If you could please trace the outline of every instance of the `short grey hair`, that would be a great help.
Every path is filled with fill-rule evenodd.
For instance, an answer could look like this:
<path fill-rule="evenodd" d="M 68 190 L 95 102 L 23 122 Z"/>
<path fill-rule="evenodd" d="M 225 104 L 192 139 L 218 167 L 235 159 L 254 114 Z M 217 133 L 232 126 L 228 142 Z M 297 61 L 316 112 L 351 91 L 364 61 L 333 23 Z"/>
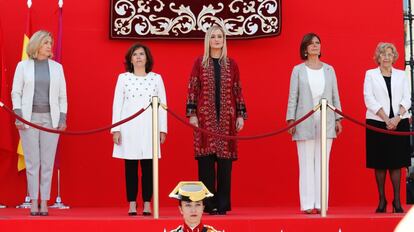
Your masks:
<path fill-rule="evenodd" d="M 393 54 L 394 54 L 393 61 L 392 63 L 394 64 L 397 59 L 398 59 L 399 55 L 396 48 L 394 44 L 386 42 L 381 42 L 377 45 L 374 56 L 374 60 L 378 65 L 379 63 L 380 55 L 385 53 L 385 51 L 389 48 L 391 49 Z"/>
<path fill-rule="evenodd" d="M 26 48 L 26 52 L 30 59 L 36 59 L 38 55 L 39 50 L 41 46 L 44 41 L 45 40 L 49 38 L 52 40 L 52 44 L 53 42 L 53 38 L 51 33 L 47 31 L 43 30 L 38 30 L 40 31 L 35 32 L 30 39 Z M 52 55 L 48 58 L 52 58 L 53 54 Z"/>

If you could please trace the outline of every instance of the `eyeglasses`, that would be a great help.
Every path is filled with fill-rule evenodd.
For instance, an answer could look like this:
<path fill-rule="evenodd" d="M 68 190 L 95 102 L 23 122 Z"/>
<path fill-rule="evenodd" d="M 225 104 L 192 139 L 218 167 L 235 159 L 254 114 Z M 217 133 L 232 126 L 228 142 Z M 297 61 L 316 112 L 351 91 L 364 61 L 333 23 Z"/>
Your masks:
<path fill-rule="evenodd" d="M 387 57 L 392 58 L 394 57 L 394 54 L 392 53 L 382 53 L 381 52 L 380 57 L 385 58 Z"/>

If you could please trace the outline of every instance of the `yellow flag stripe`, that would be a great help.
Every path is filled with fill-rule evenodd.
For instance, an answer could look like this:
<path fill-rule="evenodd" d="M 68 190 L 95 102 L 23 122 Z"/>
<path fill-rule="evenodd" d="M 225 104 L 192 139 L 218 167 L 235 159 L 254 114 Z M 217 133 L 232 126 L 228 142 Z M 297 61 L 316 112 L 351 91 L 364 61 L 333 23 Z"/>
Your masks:
<path fill-rule="evenodd" d="M 25 163 L 24 156 L 21 139 L 19 139 L 19 143 L 17 149 L 18 158 L 17 167 L 18 171 L 21 171 L 25 169 L 26 168 Z M 28 44 L 29 40 L 29 39 L 28 35 L 24 34 L 23 40 L 22 53 L 21 60 L 24 60 L 28 59 L 28 56 L 26 52 L 26 48 Z"/>

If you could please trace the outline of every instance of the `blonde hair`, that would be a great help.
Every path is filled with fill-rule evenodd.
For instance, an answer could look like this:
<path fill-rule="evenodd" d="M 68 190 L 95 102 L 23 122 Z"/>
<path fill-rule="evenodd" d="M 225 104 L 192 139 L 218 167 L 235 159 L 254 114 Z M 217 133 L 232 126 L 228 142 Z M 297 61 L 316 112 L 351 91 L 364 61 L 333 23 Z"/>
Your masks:
<path fill-rule="evenodd" d="M 393 57 L 393 63 L 392 61 L 393 65 L 397 59 L 398 59 L 399 55 L 396 48 L 394 44 L 385 42 L 381 42 L 377 45 L 374 56 L 373 58 L 376 63 L 379 64 L 380 55 L 385 53 L 385 51 L 389 48 L 391 49 L 394 56 Z"/>
<path fill-rule="evenodd" d="M 220 30 L 223 34 L 223 45 L 221 53 L 219 60 L 220 64 L 225 65 L 227 61 L 227 51 L 226 38 L 226 34 L 224 28 L 219 25 L 215 24 L 208 29 L 205 35 L 204 44 L 204 53 L 203 57 L 202 64 L 205 68 L 208 67 L 208 61 L 210 57 L 210 42 L 211 36 L 213 31 Z"/>
<path fill-rule="evenodd" d="M 47 31 L 43 30 L 38 30 L 40 31 L 35 32 L 30 39 L 26 48 L 26 52 L 30 59 L 36 59 L 38 55 L 39 50 L 42 45 L 46 39 L 50 38 L 53 44 L 53 38 L 51 33 Z M 49 58 L 53 58 L 53 54 L 51 54 Z"/>

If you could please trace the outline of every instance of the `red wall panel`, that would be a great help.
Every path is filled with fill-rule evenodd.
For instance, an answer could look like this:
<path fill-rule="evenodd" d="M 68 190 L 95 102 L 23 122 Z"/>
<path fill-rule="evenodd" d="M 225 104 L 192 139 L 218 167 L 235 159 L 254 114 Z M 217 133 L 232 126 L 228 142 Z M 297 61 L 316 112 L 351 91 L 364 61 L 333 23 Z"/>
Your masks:
<path fill-rule="evenodd" d="M 249 118 L 241 135 L 257 134 L 284 127 L 290 74 L 293 66 L 299 62 L 299 46 L 302 36 L 308 32 L 316 32 L 322 37 L 322 61 L 333 65 L 337 74 L 343 111 L 363 121 L 365 113 L 362 91 L 365 71 L 376 66 L 372 59 L 377 42 L 384 41 L 395 43 L 401 55 L 395 67 L 403 68 L 403 45 L 404 41 L 402 1 L 375 0 L 359 1 L 354 0 L 346 1 L 315 0 L 311 1 L 285 0 L 282 4 L 282 31 L 280 36 L 253 40 L 228 40 L 229 55 L 238 61 Z M 109 1 L 92 0 L 88 1 L 64 1 L 63 16 L 63 44 L 62 61 L 65 71 L 69 98 L 68 129 L 73 130 L 90 129 L 107 125 L 111 120 L 112 99 L 117 76 L 123 69 L 123 57 L 128 47 L 135 41 L 129 40 L 109 40 Z M 295 144 L 287 133 L 273 137 L 251 141 L 240 141 L 240 159 L 235 162 L 233 170 L 232 197 L 234 206 L 265 206 L 296 205 L 299 209 L 298 178 L 298 164 Z M 62 136 L 60 142 L 62 185 L 62 196 L 65 202 L 73 206 L 109 206 L 126 204 L 123 161 L 112 158 L 112 141 L 109 132 L 85 136 Z M 376 190 L 373 172 L 365 168 L 365 148 L 364 129 L 344 120 L 344 131 L 334 143 L 331 154 L 330 171 L 330 205 L 376 205 Z M 197 56 L 202 54 L 203 44 L 202 40 L 175 41 L 161 40 L 142 41 L 151 47 L 155 60 L 154 71 L 160 73 L 164 79 L 170 109 L 184 116 L 187 83 L 193 62 Z M 197 168 L 193 155 L 191 130 L 169 116 L 169 132 L 160 163 L 160 195 L 161 205 L 175 205 L 174 201 L 168 199 L 168 192 L 181 180 L 196 180 Z M 6 62 L 8 68 L 7 77 L 11 84 L 15 67 L 20 58 L 22 36 L 25 29 L 25 0 L 12 1 L 0 0 L 0 19 L 3 25 Z M 19 204 L 25 195 L 25 175 L 16 171 L 16 155 L 0 149 L 0 201 L 8 205 Z M 53 0 L 34 1 L 32 8 L 33 30 L 45 29 L 57 34 L 57 1 Z M 11 119 L 0 110 L 1 140 L 11 132 L 2 130 Z M 54 182 L 52 196 L 54 200 L 56 186 Z"/>

